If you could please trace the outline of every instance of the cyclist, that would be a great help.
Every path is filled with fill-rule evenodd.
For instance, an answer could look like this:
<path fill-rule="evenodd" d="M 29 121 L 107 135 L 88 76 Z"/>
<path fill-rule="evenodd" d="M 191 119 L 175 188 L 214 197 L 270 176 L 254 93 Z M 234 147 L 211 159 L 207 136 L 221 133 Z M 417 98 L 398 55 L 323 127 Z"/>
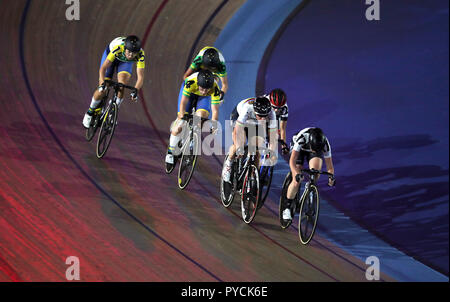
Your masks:
<path fill-rule="evenodd" d="M 276 154 L 275 149 L 277 145 L 277 132 L 276 117 L 275 113 L 272 109 L 269 99 L 265 96 L 260 97 L 244 99 L 235 107 L 229 119 L 232 121 L 233 131 L 232 135 L 233 143 L 230 147 L 228 152 L 228 156 L 222 172 L 222 179 L 226 182 L 231 182 L 230 178 L 232 163 L 238 149 L 242 149 L 245 142 L 245 135 L 249 145 L 258 146 L 264 145 L 265 139 L 259 136 L 258 135 L 258 126 L 261 126 L 265 130 L 267 126 L 269 141 L 269 148 L 272 162 L 276 162 Z M 248 136 L 253 134 L 249 132 L 249 127 L 253 127 L 253 132 L 257 136 Z"/>
<path fill-rule="evenodd" d="M 171 135 L 165 161 L 166 163 L 166 172 L 170 173 L 176 164 L 177 156 L 173 156 L 182 137 L 180 134 L 186 124 L 186 120 L 182 119 L 185 115 L 190 113 L 194 99 L 197 98 L 197 105 L 195 115 L 207 119 L 212 111 L 213 131 L 217 130 L 217 125 L 214 126 L 218 119 L 219 115 L 220 93 L 218 85 L 212 72 L 208 70 L 201 70 L 186 78 L 180 91 L 178 101 L 178 110 L 177 119 L 171 124 Z"/>
<path fill-rule="evenodd" d="M 285 210 L 282 210 L 282 218 L 286 221 L 292 220 L 292 215 L 290 207 L 299 189 L 301 180 L 297 182 L 296 177 L 297 173 L 301 175 L 301 171 L 305 158 L 308 162 L 310 170 L 311 169 L 321 170 L 323 161 L 322 162 L 322 157 L 324 158 L 328 173 L 334 174 L 334 170 L 331 152 L 331 147 L 329 141 L 320 128 L 310 127 L 300 131 L 295 135 L 293 137 L 291 145 L 295 144 L 291 147 L 292 151 L 289 163 L 292 175 L 292 181 L 288 187 L 286 199 L 282 206 Z M 328 186 L 335 186 L 335 178 L 330 176 L 328 180 Z"/>
<path fill-rule="evenodd" d="M 96 89 L 92 98 L 90 106 L 83 119 L 83 126 L 89 129 L 94 111 L 100 104 L 105 95 L 106 91 L 104 81 L 112 79 L 116 70 L 117 73 L 118 82 L 127 85 L 132 75 L 132 69 L 134 62 L 137 62 L 137 79 L 135 87 L 138 90 L 142 88 L 144 80 L 145 56 L 144 50 L 141 47 L 141 42 L 137 36 L 132 35 L 127 37 L 119 37 L 113 40 L 106 48 L 102 57 L 99 72 L 99 84 L 98 89 Z M 119 107 L 123 100 L 123 89 L 118 94 L 117 103 Z M 133 101 L 137 101 L 137 92 L 131 92 L 131 98 Z"/>
<path fill-rule="evenodd" d="M 273 109 L 276 115 L 278 130 L 279 141 L 281 145 L 282 154 L 289 154 L 289 148 L 286 143 L 286 132 L 288 116 L 287 96 L 283 90 L 279 88 L 275 88 L 267 95 L 266 95 L 269 99 L 271 103 Z"/>
<path fill-rule="evenodd" d="M 190 66 L 186 71 L 184 75 L 183 80 L 184 80 L 192 74 L 202 69 L 206 69 L 211 71 L 216 76 L 221 80 L 220 100 L 223 102 L 224 96 L 228 89 L 228 82 L 226 69 L 225 60 L 223 56 L 217 48 L 207 46 L 200 50 L 200 51 L 194 59 Z"/>

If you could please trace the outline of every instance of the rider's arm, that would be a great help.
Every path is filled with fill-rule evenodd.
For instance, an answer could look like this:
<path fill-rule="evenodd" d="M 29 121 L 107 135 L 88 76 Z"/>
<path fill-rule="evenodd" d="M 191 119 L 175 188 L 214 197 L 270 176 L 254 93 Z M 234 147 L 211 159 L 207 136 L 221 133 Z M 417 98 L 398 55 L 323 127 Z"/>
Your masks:
<path fill-rule="evenodd" d="M 228 87 L 228 81 L 227 76 L 222 77 L 220 78 L 221 80 L 222 85 L 221 90 L 225 93 L 227 93 Z"/>
<path fill-rule="evenodd" d="M 178 113 L 178 118 L 180 119 L 184 117 L 186 107 L 189 100 L 189 98 L 187 96 L 183 94 L 181 99 L 180 106 L 180 111 Z"/>
<path fill-rule="evenodd" d="M 188 77 L 193 74 L 195 70 L 190 67 L 186 70 L 186 71 L 183 77 L 183 81 L 184 80 Z"/>
<path fill-rule="evenodd" d="M 139 90 L 142 88 L 144 81 L 144 68 L 137 68 L 137 80 L 135 86 L 136 89 Z"/>
<path fill-rule="evenodd" d="M 217 121 L 219 116 L 219 105 L 215 104 L 212 104 L 211 106 L 212 116 L 212 120 Z"/>
<path fill-rule="evenodd" d="M 334 176 L 334 168 L 333 164 L 332 157 L 327 157 L 329 158 L 324 158 L 327 170 L 327 172 L 333 174 Z"/>
<path fill-rule="evenodd" d="M 280 137 L 285 143 L 286 141 L 286 133 L 287 121 L 283 120 L 281 120 L 280 123 Z"/>
<path fill-rule="evenodd" d="M 276 128 L 270 128 L 268 129 L 269 141 L 269 148 L 275 155 L 275 151 L 277 147 L 278 136 L 278 132 Z"/>
<path fill-rule="evenodd" d="M 103 63 L 99 70 L 99 86 L 102 85 L 105 80 L 105 77 L 106 71 L 112 64 L 112 62 L 107 59 L 103 62 Z"/>

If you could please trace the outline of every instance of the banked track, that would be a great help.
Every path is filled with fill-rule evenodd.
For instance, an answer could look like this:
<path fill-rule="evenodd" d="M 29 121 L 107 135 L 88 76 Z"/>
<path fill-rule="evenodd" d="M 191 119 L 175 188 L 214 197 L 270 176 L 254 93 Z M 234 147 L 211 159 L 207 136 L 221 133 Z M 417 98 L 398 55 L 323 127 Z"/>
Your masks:
<path fill-rule="evenodd" d="M 182 192 L 176 188 L 176 175 L 166 176 L 163 170 L 163 160 L 169 124 L 173 120 L 181 77 L 190 56 L 204 45 L 213 44 L 221 30 L 244 1 L 189 1 L 190 8 L 178 0 L 128 1 L 125 7 L 122 1 L 81 1 L 81 21 L 65 21 L 66 4 L 42 0 L 0 2 L 1 38 L 9 44 L 1 50 L 0 81 L 3 88 L 0 133 L 0 281 L 65 281 L 66 257 L 77 256 L 80 260 L 82 281 L 365 281 L 365 264 L 317 236 L 309 247 L 300 246 L 294 230 L 282 231 L 274 214 L 263 207 L 252 226 L 245 225 L 240 218 L 238 202 L 230 209 L 223 208 L 218 198 L 218 183 L 221 166 L 214 160 L 202 157 L 188 189 Z M 95 145 L 84 140 L 81 120 L 96 83 L 100 56 L 106 44 L 114 37 L 134 33 L 144 38 L 147 58 L 146 81 L 138 104 L 126 102 L 121 106 L 118 128 L 107 156 L 102 161 L 95 158 Z M 382 280 L 391 280 L 388 276 L 382 275 Z"/>

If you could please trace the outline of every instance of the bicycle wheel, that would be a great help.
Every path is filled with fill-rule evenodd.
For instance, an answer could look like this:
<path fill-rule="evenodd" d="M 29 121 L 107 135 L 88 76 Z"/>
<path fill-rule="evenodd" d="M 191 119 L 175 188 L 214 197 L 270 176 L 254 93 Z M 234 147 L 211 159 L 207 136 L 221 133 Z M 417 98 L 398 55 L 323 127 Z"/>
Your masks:
<path fill-rule="evenodd" d="M 183 190 L 189 183 L 196 165 L 198 150 L 199 152 L 199 141 L 197 133 L 193 133 L 186 141 L 183 147 L 182 151 L 182 155 L 179 167 L 178 178 L 178 182 L 179 188 Z"/>
<path fill-rule="evenodd" d="M 232 167 L 231 174 L 230 179 L 231 177 L 231 182 L 232 183 L 223 181 L 222 176 L 221 179 L 220 194 L 222 203 L 224 207 L 228 207 L 232 204 L 236 190 L 236 185 L 237 183 L 235 175 L 235 165 L 233 162 Z M 224 161 L 223 167 L 225 166 L 225 162 L 226 162 L 228 158 L 228 154 Z"/>
<path fill-rule="evenodd" d="M 109 147 L 114 134 L 117 118 L 118 112 L 118 108 L 116 103 L 112 103 L 108 108 L 103 118 L 98 138 L 97 145 L 96 153 L 98 158 L 102 158 L 106 153 Z"/>
<path fill-rule="evenodd" d="M 302 244 L 308 244 L 312 238 L 314 234 L 317 224 L 319 212 L 319 196 L 317 188 L 315 185 L 310 184 L 308 190 L 302 197 L 300 204 L 299 224 L 298 227 L 299 237 Z"/>
<path fill-rule="evenodd" d="M 292 175 L 290 171 L 286 176 L 283 182 L 281 194 L 279 204 L 279 219 L 281 227 L 284 229 L 288 228 L 291 224 L 293 219 L 289 220 L 284 220 L 282 214 L 285 209 L 285 205 L 288 188 L 292 181 Z M 298 191 L 290 207 L 292 219 L 294 217 L 295 213 L 295 211 L 298 199 Z"/>
<path fill-rule="evenodd" d="M 244 180 L 242 185 L 241 206 L 242 215 L 244 222 L 248 224 L 252 222 L 256 214 L 260 193 L 260 188 L 259 175 L 258 170 L 256 166 L 252 164 L 248 168 L 246 173 L 244 177 Z"/>
<path fill-rule="evenodd" d="M 99 123 L 100 119 L 100 116 L 95 113 L 93 117 L 93 121 L 88 129 L 86 129 L 85 137 L 88 142 L 90 142 L 94 136 L 98 128 Z"/>
<path fill-rule="evenodd" d="M 101 102 L 99 107 L 98 108 L 94 110 L 94 113 L 90 127 L 86 130 L 85 137 L 88 142 L 92 140 L 100 124 L 100 119 L 104 109 L 104 105 L 106 98 L 103 98 Z M 108 95 L 109 91 L 108 91 L 106 95 Z"/>
<path fill-rule="evenodd" d="M 260 174 L 261 190 L 260 194 L 261 198 L 259 202 L 258 203 L 258 209 L 260 209 L 263 205 L 268 195 L 270 189 L 274 167 L 272 166 L 262 166 L 260 169 Z"/>

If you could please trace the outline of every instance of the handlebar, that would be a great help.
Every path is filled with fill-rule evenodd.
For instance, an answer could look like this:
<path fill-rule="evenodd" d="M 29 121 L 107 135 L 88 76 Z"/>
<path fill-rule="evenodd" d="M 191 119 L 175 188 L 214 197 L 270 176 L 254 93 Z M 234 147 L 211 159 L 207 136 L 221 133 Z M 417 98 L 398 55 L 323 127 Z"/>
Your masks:
<path fill-rule="evenodd" d="M 189 113 L 187 114 L 185 114 L 182 119 L 183 120 L 189 121 L 189 119 L 194 118 L 195 115 L 193 115 Z M 196 117 L 201 119 L 202 122 L 210 120 L 211 119 L 200 117 L 201 116 L 196 116 Z"/>
<path fill-rule="evenodd" d="M 314 169 L 301 169 L 301 172 L 306 173 L 310 175 L 315 175 L 320 174 L 327 175 L 333 178 L 334 178 L 334 174 L 323 171 L 318 170 Z M 296 177 L 296 181 L 299 182 L 300 180 L 301 175 L 299 174 L 297 174 Z"/>
<path fill-rule="evenodd" d="M 112 87 L 116 90 L 123 88 L 132 90 L 133 91 L 137 92 L 137 89 L 134 87 L 130 86 L 120 83 L 110 80 L 105 80 L 104 83 Z"/>

